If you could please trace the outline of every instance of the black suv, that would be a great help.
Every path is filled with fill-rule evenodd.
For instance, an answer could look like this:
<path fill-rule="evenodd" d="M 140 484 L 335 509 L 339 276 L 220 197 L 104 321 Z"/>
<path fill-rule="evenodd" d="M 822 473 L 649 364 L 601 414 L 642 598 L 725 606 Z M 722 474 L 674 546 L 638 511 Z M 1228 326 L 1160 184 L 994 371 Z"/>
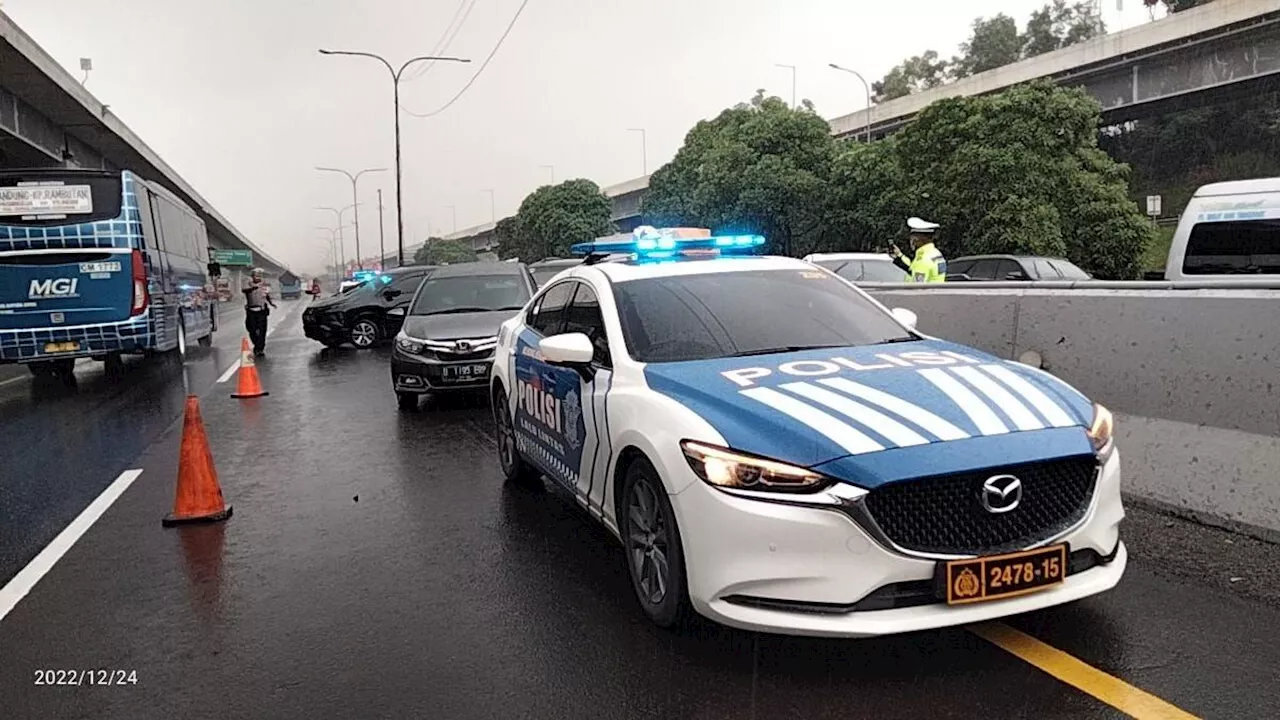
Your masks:
<path fill-rule="evenodd" d="M 963 256 L 947 262 L 947 281 L 1035 281 L 1090 280 L 1090 275 L 1065 259 L 1052 257 L 1004 255 Z"/>
<path fill-rule="evenodd" d="M 535 284 L 539 287 L 543 286 L 566 268 L 582 265 L 582 258 L 574 259 L 548 258 L 529 265 L 529 270 L 533 277 Z"/>
<path fill-rule="evenodd" d="M 304 312 L 302 318 L 305 336 L 331 347 L 337 347 L 348 342 L 358 348 L 368 348 L 392 337 L 399 331 L 411 299 L 423 280 L 435 270 L 435 266 L 410 266 L 386 271 L 338 294 L 312 303 Z"/>
<path fill-rule="evenodd" d="M 431 392 L 486 389 L 500 325 L 520 311 L 535 292 L 535 285 L 529 270 L 522 262 L 479 262 L 438 267 L 421 285 L 412 300 L 401 332 L 396 336 L 391 361 L 391 379 L 400 409 L 417 410 L 420 396 Z"/>

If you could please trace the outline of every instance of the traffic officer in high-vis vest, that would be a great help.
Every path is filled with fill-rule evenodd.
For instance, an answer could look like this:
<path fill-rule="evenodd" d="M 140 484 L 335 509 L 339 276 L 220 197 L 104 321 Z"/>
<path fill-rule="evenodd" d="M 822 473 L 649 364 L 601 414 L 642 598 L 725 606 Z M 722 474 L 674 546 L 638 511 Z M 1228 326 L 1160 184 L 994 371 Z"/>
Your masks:
<path fill-rule="evenodd" d="M 917 217 L 912 217 L 907 220 L 910 241 L 914 254 L 909 262 L 907 257 L 896 245 L 892 246 L 894 264 L 906 272 L 905 282 L 911 283 L 936 282 L 944 282 L 946 278 L 946 261 L 934 243 L 934 236 L 940 226 Z"/>

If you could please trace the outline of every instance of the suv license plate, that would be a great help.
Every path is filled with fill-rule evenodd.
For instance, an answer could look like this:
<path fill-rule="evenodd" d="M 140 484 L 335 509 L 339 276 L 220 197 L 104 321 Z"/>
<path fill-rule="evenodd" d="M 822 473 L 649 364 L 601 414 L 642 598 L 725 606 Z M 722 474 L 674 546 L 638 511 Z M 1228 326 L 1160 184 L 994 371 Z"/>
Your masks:
<path fill-rule="evenodd" d="M 1067 570 L 1068 550 L 1066 543 L 1032 550 L 971 559 L 949 561 L 938 567 L 946 586 L 946 602 L 950 605 L 965 604 L 1012 597 L 1034 592 L 1064 582 Z"/>
<path fill-rule="evenodd" d="M 72 341 L 70 342 L 46 343 L 43 350 L 48 353 L 74 352 L 79 350 L 80 346 L 78 342 Z"/>

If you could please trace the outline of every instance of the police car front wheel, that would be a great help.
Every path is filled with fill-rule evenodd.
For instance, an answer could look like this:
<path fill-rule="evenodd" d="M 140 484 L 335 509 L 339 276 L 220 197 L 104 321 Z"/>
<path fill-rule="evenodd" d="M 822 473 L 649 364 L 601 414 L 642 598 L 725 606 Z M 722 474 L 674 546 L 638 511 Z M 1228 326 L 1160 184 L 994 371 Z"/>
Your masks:
<path fill-rule="evenodd" d="M 633 588 L 643 610 L 655 624 L 668 629 L 679 624 L 690 614 L 682 543 L 673 510 L 662 483 L 652 465 L 646 459 L 637 458 L 626 468 L 622 510 L 622 535 Z"/>
<path fill-rule="evenodd" d="M 507 395 L 500 387 L 494 390 L 493 403 L 500 466 L 507 482 L 530 487 L 541 487 L 541 474 L 526 462 L 520 454 L 517 446 L 512 418 L 508 408 Z"/>

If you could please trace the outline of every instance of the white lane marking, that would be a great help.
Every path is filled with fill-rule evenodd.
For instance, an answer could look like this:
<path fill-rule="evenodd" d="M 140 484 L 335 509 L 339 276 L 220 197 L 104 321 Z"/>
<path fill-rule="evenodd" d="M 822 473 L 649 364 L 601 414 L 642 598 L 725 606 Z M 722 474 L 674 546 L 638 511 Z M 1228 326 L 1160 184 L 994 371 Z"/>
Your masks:
<path fill-rule="evenodd" d="M 981 366 L 982 370 L 995 377 L 1011 388 L 1032 404 L 1049 423 L 1055 427 L 1068 427 L 1077 425 L 1063 409 L 1043 392 L 1028 381 L 1004 366 L 990 364 Z"/>
<path fill-rule="evenodd" d="M 228 382 L 240 368 L 242 361 L 238 359 L 229 367 L 223 373 L 216 382 L 220 384 Z M 290 312 L 268 328 L 265 337 L 270 337 L 276 328 L 280 326 L 287 318 L 291 317 L 296 313 L 296 309 Z"/>
<path fill-rule="evenodd" d="M 944 441 L 966 439 L 971 436 L 950 422 L 923 408 L 880 390 L 860 384 L 845 378 L 833 378 L 818 381 L 823 384 L 874 404 L 899 416 L 915 424 Z"/>
<path fill-rule="evenodd" d="M 241 364 L 241 360 L 237 360 L 218 378 L 217 383 L 221 384 L 227 382 L 239 369 Z"/>
<path fill-rule="evenodd" d="M 954 377 L 939 368 L 931 368 L 916 371 L 923 377 L 948 395 L 972 420 L 983 435 L 996 435 L 1008 433 L 1009 429 L 986 403 Z"/>
<path fill-rule="evenodd" d="M 1030 409 L 994 380 L 973 367 L 959 367 L 951 369 L 953 373 L 963 378 L 985 395 L 1010 418 L 1020 430 L 1043 430 L 1045 426 Z"/>
<path fill-rule="evenodd" d="M 854 420 L 897 445 L 903 447 L 928 444 L 929 440 L 896 420 L 878 411 L 832 391 L 802 382 L 781 385 L 785 389 L 826 406 Z"/>
<path fill-rule="evenodd" d="M 820 433 L 852 454 L 862 454 L 885 449 L 881 445 L 843 421 L 825 412 L 770 388 L 752 388 L 739 393 L 782 412 Z"/>
<path fill-rule="evenodd" d="M 0 381 L 0 387 L 2 387 L 10 384 L 29 379 L 29 377 L 21 375 L 6 380 Z"/>
<path fill-rule="evenodd" d="M 123 472 L 33 559 L 0 590 L 0 622 L 18 604 L 84 534 L 130 486 L 142 473 L 143 469 L 131 469 Z"/>

